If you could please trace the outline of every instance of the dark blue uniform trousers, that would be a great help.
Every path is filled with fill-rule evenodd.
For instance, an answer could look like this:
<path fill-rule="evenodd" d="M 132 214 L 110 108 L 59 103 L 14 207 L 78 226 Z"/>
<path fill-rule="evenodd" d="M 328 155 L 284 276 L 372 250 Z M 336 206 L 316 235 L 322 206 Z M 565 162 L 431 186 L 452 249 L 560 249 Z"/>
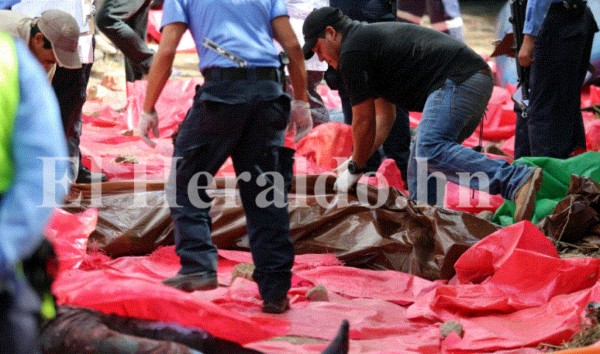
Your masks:
<path fill-rule="evenodd" d="M 567 158 L 577 148 L 585 148 L 586 144 L 582 115 L 580 110 L 581 98 L 581 89 L 589 63 L 593 38 L 597 27 L 589 7 L 578 14 L 564 8 L 562 4 L 550 8 L 535 42 L 533 55 L 535 59 L 530 68 L 530 100 L 526 118 L 518 114 L 515 138 L 515 159 L 524 156 L 541 156 L 559 158 Z"/>
<path fill-rule="evenodd" d="M 207 187 L 209 178 L 215 174 L 230 155 L 238 178 L 239 190 L 247 221 L 247 231 L 255 269 L 253 276 L 258 285 L 260 294 L 264 301 L 278 301 L 285 297 L 291 286 L 291 269 L 294 257 L 294 248 L 289 236 L 289 216 L 287 206 L 287 192 L 292 176 L 293 150 L 283 147 L 284 130 L 289 120 L 290 104 L 288 95 L 269 101 L 247 101 L 247 103 L 229 104 L 221 102 L 205 101 L 200 99 L 202 89 L 198 89 L 193 105 L 180 127 L 176 139 L 174 152 L 176 205 L 171 205 L 177 253 L 181 263 L 181 274 L 200 272 L 215 273 L 217 269 L 217 251 L 211 240 L 210 198 L 204 189 L 193 188 L 199 198 L 194 198 L 190 192 L 189 184 L 195 185 L 194 175 L 198 176 L 197 185 Z M 284 201 L 285 205 L 274 203 L 265 203 L 263 199 Z"/>

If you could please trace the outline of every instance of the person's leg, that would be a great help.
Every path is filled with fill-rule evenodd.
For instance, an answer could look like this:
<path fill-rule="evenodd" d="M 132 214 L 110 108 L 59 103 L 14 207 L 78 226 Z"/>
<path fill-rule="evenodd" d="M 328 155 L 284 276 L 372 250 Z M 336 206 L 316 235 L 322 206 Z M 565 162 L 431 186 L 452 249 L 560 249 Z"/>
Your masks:
<path fill-rule="evenodd" d="M 307 88 L 312 119 L 313 119 L 314 128 L 315 127 L 321 124 L 329 122 L 329 113 L 325 105 L 321 96 L 318 91 L 318 87 L 323 80 L 324 74 L 322 71 L 307 70 Z"/>
<path fill-rule="evenodd" d="M 289 215 L 287 205 L 287 192 L 292 179 L 293 150 L 283 147 L 283 136 L 289 110 L 289 100 L 283 97 L 273 102 L 260 102 L 247 107 L 248 120 L 243 134 L 232 155 L 236 175 L 246 177 L 238 180 L 239 189 L 246 216 L 250 247 L 255 267 L 253 278 L 257 282 L 260 294 L 265 303 L 277 303 L 285 300 L 291 285 L 291 270 L 294 258 L 294 248 L 289 235 Z"/>
<path fill-rule="evenodd" d="M 568 158 L 576 147 L 585 147 L 582 116 L 580 110 L 582 59 L 573 53 L 584 53 L 587 40 L 585 33 L 580 30 L 581 23 L 574 20 L 570 21 L 562 10 L 554 11 L 550 9 L 541 30 L 536 38 L 533 54 L 536 60 L 531 64 L 530 79 L 530 104 L 528 110 L 528 133 L 530 141 L 531 155 L 559 158 Z"/>
<path fill-rule="evenodd" d="M 493 82 L 490 76 L 478 73 L 459 85 L 448 79 L 446 84 L 428 97 L 418 131 L 414 153 L 416 162 L 411 161 L 411 168 L 417 169 L 409 172 L 409 187 L 412 198 L 434 205 L 443 205 L 443 197 L 437 194 L 438 189 L 443 191 L 445 182 L 448 181 L 478 190 L 484 190 L 491 194 L 500 194 L 506 199 L 513 199 L 518 190 L 535 171 L 522 164 L 511 165 L 503 160 L 490 159 L 472 149 L 465 147 L 459 144 L 473 133 L 478 125 L 485 110 L 493 88 Z M 433 182 L 438 183 L 438 188 L 430 188 Z"/>
<path fill-rule="evenodd" d="M 96 22 L 97 26 L 113 43 L 117 48 L 123 52 L 124 56 L 128 59 L 137 67 L 144 67 L 148 68 L 152 59 L 153 51 L 147 47 L 145 36 L 141 37 L 137 31 L 142 24 L 134 21 L 138 18 L 147 21 L 147 13 L 150 0 L 106 0 L 96 16 Z M 135 27 L 131 27 L 132 20 Z"/>
<path fill-rule="evenodd" d="M 80 69 L 68 69 L 57 66 L 55 74 L 53 78 L 52 84 L 59 103 L 65 136 L 67 140 L 69 156 L 72 160 L 72 169 L 73 177 L 79 183 L 88 183 L 92 181 L 107 181 L 107 176 L 101 173 L 97 174 L 92 174 L 81 164 L 80 141 L 81 130 L 82 108 L 87 98 L 86 91 L 90 76 L 93 63 L 83 64 Z"/>
<path fill-rule="evenodd" d="M 167 193 L 174 225 L 176 251 L 180 258 L 181 268 L 178 274 L 195 274 L 215 275 L 217 270 L 217 250 L 211 240 L 211 218 L 209 214 L 211 200 L 204 189 L 229 155 L 230 151 L 240 135 L 240 118 L 235 109 L 230 105 L 211 103 L 208 109 L 205 103 L 199 101 L 200 91 L 197 91 L 193 105 L 180 127 L 176 138 L 173 163 L 175 167 L 170 178 Z M 174 197 L 176 204 L 172 204 Z M 174 189 L 175 196 L 171 195 Z"/>
<path fill-rule="evenodd" d="M 529 144 L 528 121 L 527 117 L 522 115 L 524 112 L 515 105 L 514 109 L 517 118 L 516 123 L 515 137 L 514 150 L 514 159 L 526 156 L 531 156 L 530 146 Z"/>
<path fill-rule="evenodd" d="M 147 33 L 149 6 L 147 2 L 141 8 L 128 19 L 125 22 L 136 32 L 138 36 L 144 40 L 145 47 L 136 52 L 140 53 L 134 57 L 126 57 L 126 80 L 131 82 L 142 79 L 149 71 L 154 52 L 148 48 L 145 42 L 147 35 Z"/>
<path fill-rule="evenodd" d="M 401 173 L 403 181 L 407 181 L 407 169 L 410 151 L 410 145 L 411 135 L 409 121 L 409 116 L 407 111 L 397 105 L 396 110 L 396 119 L 390 131 L 389 135 L 383 143 L 383 151 L 386 157 L 391 158 L 394 160 Z"/>

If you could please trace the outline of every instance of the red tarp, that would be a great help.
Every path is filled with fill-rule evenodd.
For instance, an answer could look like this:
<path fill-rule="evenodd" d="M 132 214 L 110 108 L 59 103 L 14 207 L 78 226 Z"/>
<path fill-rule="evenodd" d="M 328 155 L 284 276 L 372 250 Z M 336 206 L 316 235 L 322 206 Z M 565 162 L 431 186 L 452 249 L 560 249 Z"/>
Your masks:
<path fill-rule="evenodd" d="M 448 282 L 427 280 L 403 273 L 391 271 L 376 271 L 343 267 L 333 255 L 301 255 L 296 258 L 291 296 L 293 308 L 283 315 L 267 315 L 260 312 L 260 301 L 255 283 L 239 278 L 230 285 L 231 273 L 235 264 L 252 261 L 249 253 L 219 250 L 219 281 L 222 286 L 215 290 L 188 294 L 163 286 L 160 281 L 176 272 L 179 266 L 173 247 L 160 248 L 148 256 L 110 258 L 101 254 L 85 254 L 87 239 L 97 223 L 97 210 L 90 209 L 79 215 L 57 210 L 46 232 L 56 245 L 61 264 L 60 273 L 54 289 L 60 304 L 80 306 L 121 315 L 176 323 L 203 328 L 216 336 L 243 344 L 261 351 L 277 353 L 316 353 L 323 349 L 327 343 L 301 344 L 266 340 L 272 336 L 287 335 L 329 340 L 333 337 L 342 319 L 349 318 L 351 326 L 351 352 L 447 352 L 522 351 L 524 347 L 535 347 L 540 343 L 560 344 L 578 330 L 586 303 L 600 300 L 597 282 L 599 260 L 588 258 L 560 259 L 550 242 L 532 224 L 525 222 L 501 229 L 470 248 L 456 263 L 457 276 Z M 139 179 L 166 180 L 172 152 L 171 136 L 191 104 L 196 80 L 169 81 L 158 104 L 161 137 L 156 148 L 148 148 L 137 135 L 121 134 L 137 125 L 137 117 L 146 82 L 129 83 L 129 103 L 124 111 L 115 111 L 102 101 L 90 101 L 86 103 L 81 147 L 86 165 L 102 168 L 113 181 Z M 328 123 L 317 128 L 296 145 L 288 135 L 287 144 L 297 149 L 295 174 L 318 173 L 330 170 L 351 154 L 350 128 L 339 123 Z M 509 139 L 515 125 L 506 90 L 495 88 L 484 125 L 484 139 Z M 452 335 L 442 340 L 439 331 L 441 324 L 450 320 L 462 323 L 464 338 Z M 306 299 L 306 291 L 319 283 L 328 288 L 329 302 L 311 302 Z M 596 147 L 598 121 L 590 114 L 586 114 L 588 145 Z M 403 184 L 388 161 L 379 172 L 388 178 L 387 183 L 401 188 Z M 456 196 L 465 192 L 449 185 L 447 203 L 459 209 Z M 477 199 L 463 209 L 472 212 L 493 209 L 498 201 L 493 199 L 485 208 L 479 208 Z M 321 86 L 321 92 L 330 106 L 339 104 L 335 94 Z M 219 175 L 232 174 L 231 162 L 226 162 Z M 464 145 L 472 147 L 478 143 L 477 131 Z M 375 185 L 385 182 L 381 177 L 362 180 Z M 411 125 L 418 123 L 419 114 L 411 113 Z M 591 91 L 589 101 L 594 102 L 595 91 Z M 129 159 L 138 163 L 119 162 Z"/>
<path fill-rule="evenodd" d="M 457 275 L 448 282 L 427 280 L 396 271 L 377 271 L 344 267 L 331 255 L 301 255 L 296 257 L 291 292 L 291 310 L 283 315 L 267 315 L 260 312 L 260 300 L 255 283 L 238 278 L 231 284 L 231 273 L 235 264 L 251 262 L 250 254 L 243 252 L 220 250 L 218 279 L 221 286 L 213 291 L 186 293 L 162 285 L 161 280 L 174 274 L 180 265 L 172 247 L 164 247 L 145 257 L 123 257 L 112 259 L 100 254 L 85 254 L 86 237 L 95 224 L 96 211 L 91 209 L 78 216 L 57 210 L 46 232 L 56 246 L 61 268 L 53 289 L 60 304 L 79 306 L 117 315 L 172 322 L 205 329 L 215 336 L 244 344 L 250 348 L 267 352 L 318 353 L 326 344 L 293 344 L 268 341 L 270 337 L 278 335 L 298 336 L 327 340 L 332 339 L 342 319 L 350 319 L 351 352 L 482 352 L 534 347 L 542 342 L 560 344 L 578 330 L 587 302 L 600 300 L 600 289 L 597 284 L 600 259 L 584 258 L 560 259 L 551 242 L 531 223 L 523 222 L 499 230 L 470 248 L 456 263 Z M 456 321 L 463 325 L 464 337 L 442 340 L 438 329 L 445 321 Z M 305 294 L 314 285 L 324 285 L 328 291 L 329 302 L 309 302 Z"/>

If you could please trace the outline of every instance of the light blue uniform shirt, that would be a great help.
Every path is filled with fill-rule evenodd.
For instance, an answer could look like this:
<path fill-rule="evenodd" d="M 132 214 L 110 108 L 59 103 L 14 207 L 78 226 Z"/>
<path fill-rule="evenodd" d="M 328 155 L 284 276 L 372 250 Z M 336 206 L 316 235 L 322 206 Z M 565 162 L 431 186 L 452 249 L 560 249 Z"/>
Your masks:
<path fill-rule="evenodd" d="M 540 30 L 551 3 L 562 3 L 562 1 L 540 0 L 528 0 L 527 6 L 526 15 L 524 26 L 523 33 L 536 37 Z"/>
<path fill-rule="evenodd" d="M 278 55 L 273 43 L 273 35 L 270 21 L 279 16 L 287 16 L 287 9 L 283 0 L 174 0 L 165 2 L 163 8 L 162 27 L 172 23 L 180 22 L 187 24 L 195 43 L 200 60 L 199 67 L 200 71 L 210 67 L 237 67 L 236 63 L 204 47 L 202 43 L 207 38 L 218 44 L 222 48 L 247 61 L 250 67 L 280 67 Z"/>
<path fill-rule="evenodd" d="M 2 196 L 0 203 L 0 280 L 9 277 L 15 264 L 32 253 L 43 237 L 43 231 L 52 211 L 53 207 L 42 207 L 45 195 L 47 200 L 61 202 L 67 191 L 59 186 L 54 189 L 54 180 L 50 189 L 44 184 L 43 165 L 42 157 L 60 157 L 61 161 L 56 161 L 55 168 L 58 180 L 67 173 L 67 150 L 58 103 L 55 95 L 41 66 L 21 40 L 16 40 L 19 70 L 20 98 L 12 136 L 12 149 L 14 165 L 14 177 L 12 185 Z"/>

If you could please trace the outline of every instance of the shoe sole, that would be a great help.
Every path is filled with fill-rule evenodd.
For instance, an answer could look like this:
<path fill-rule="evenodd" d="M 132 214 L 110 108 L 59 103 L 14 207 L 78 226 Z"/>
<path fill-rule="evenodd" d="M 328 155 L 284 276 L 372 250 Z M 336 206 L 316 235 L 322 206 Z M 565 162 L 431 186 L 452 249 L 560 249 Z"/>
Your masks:
<path fill-rule="evenodd" d="M 162 282 L 162 283 L 167 286 L 175 288 L 186 292 L 203 291 L 212 290 L 218 288 L 218 281 L 215 279 L 214 283 L 210 283 L 200 286 L 195 286 L 188 281 L 188 282 L 180 280 L 176 280 L 171 283 L 168 279 Z"/>
<path fill-rule="evenodd" d="M 543 170 L 537 167 L 532 175 L 533 182 L 530 189 L 526 192 L 526 201 L 528 201 L 528 205 L 522 209 L 522 215 L 518 215 L 516 212 L 514 218 L 517 223 L 524 220 L 529 220 L 532 218 L 535 207 L 535 196 L 540 189 L 543 176 Z"/>
<path fill-rule="evenodd" d="M 290 308 L 289 304 L 289 300 L 288 300 L 283 307 L 273 303 L 263 304 L 262 308 L 262 312 L 266 313 L 275 314 L 281 314 L 288 310 Z"/>

